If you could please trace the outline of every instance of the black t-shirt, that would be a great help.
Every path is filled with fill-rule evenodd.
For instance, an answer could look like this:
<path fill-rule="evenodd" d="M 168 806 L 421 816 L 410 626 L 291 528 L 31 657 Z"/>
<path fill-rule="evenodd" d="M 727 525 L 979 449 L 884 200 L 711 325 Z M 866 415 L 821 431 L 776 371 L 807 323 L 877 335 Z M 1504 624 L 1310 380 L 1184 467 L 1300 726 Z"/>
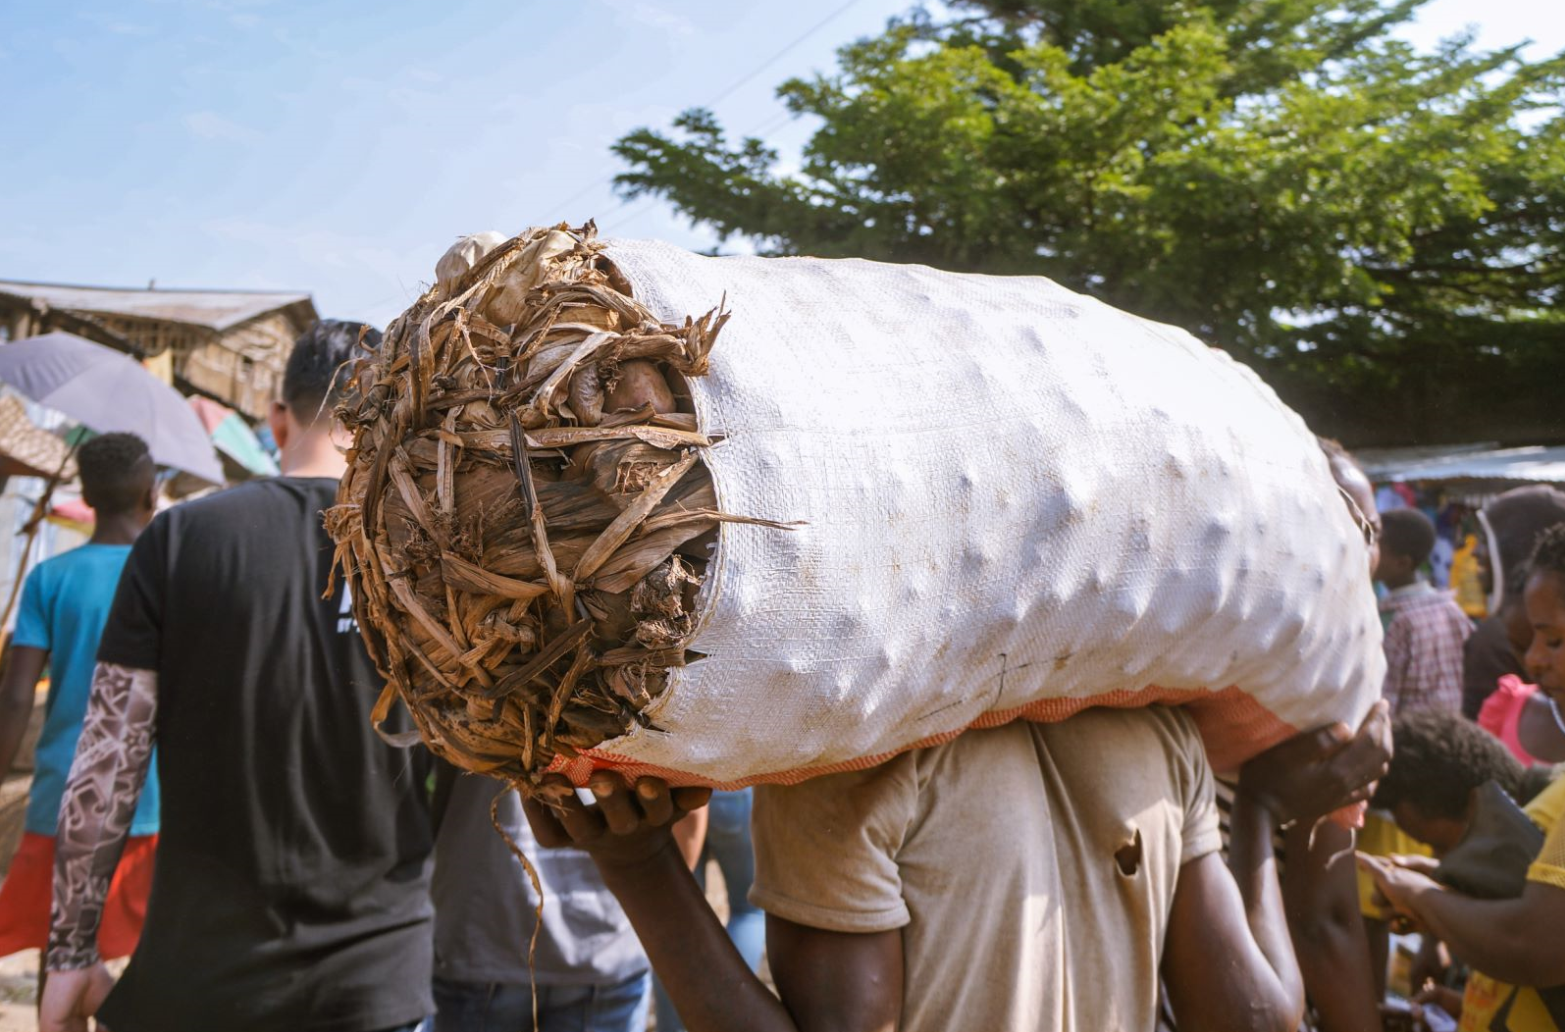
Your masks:
<path fill-rule="evenodd" d="M 1511 645 L 1505 622 L 1499 615 L 1491 615 L 1478 623 L 1474 631 L 1464 642 L 1462 713 L 1469 719 L 1476 722 L 1484 702 L 1497 690 L 1499 678 L 1509 674 L 1525 677 L 1522 666 Z"/>
<path fill-rule="evenodd" d="M 415 1021 L 430 1012 L 431 935 L 427 861 L 431 851 L 424 748 L 390 748 L 371 730 L 370 712 L 383 683 L 364 650 L 341 577 L 331 598 L 323 598 L 333 555 L 320 514 L 335 498 L 335 480 L 282 478 L 247 484 L 164 512 L 139 538 L 126 565 L 99 651 L 100 661 L 158 672 L 157 769 L 162 791 L 161 833 L 146 923 L 133 958 L 100 1015 L 115 1032 L 371 1032 Z"/>

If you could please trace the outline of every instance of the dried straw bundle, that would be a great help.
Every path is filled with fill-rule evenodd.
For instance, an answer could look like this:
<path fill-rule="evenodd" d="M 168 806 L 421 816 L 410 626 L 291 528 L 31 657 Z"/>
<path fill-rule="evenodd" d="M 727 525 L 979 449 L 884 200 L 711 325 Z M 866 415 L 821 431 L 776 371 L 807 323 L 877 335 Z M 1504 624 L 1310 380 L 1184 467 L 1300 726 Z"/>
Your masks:
<path fill-rule="evenodd" d="M 699 433 L 682 378 L 700 376 L 725 315 L 714 311 L 678 326 L 661 323 L 633 298 L 630 286 L 603 254 L 591 225 L 539 229 L 502 242 L 496 233 L 465 239 L 441 259 L 437 285 L 390 326 L 380 352 L 362 361 L 356 398 L 338 411 L 354 436 L 337 505 L 326 515 L 340 564 L 352 581 L 356 613 L 371 654 L 389 683 L 375 710 L 378 724 L 399 692 L 434 751 L 465 768 L 523 782 L 533 780 L 559 755 L 570 757 L 626 732 L 665 686 L 668 668 L 685 662 L 684 647 L 693 630 L 693 601 L 720 519 L 711 480 L 697 456 L 709 441 Z"/>

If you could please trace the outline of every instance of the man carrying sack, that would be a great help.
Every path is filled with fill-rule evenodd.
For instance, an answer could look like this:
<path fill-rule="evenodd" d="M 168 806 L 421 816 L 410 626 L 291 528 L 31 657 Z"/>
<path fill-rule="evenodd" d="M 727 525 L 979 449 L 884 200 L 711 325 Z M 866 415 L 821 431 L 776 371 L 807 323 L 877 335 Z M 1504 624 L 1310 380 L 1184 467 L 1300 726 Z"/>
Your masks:
<path fill-rule="evenodd" d="M 542 797 L 525 804 L 540 843 L 586 848 L 624 908 L 689 1029 L 1152 1028 L 1161 976 L 1179 1027 L 1296 1029 L 1305 1002 L 1275 873 L 1272 834 L 1281 823 L 1314 820 L 1345 802 L 1362 799 L 1389 756 L 1389 729 L 1381 703 L 1354 737 L 1341 725 L 1289 739 L 1244 766 L 1234 812 L 1231 873 L 1220 863 L 1211 771 L 1190 718 L 1178 709 L 1090 710 L 1058 724 L 1016 723 L 903 755 L 877 767 L 757 791 L 755 821 L 758 870 L 754 896 L 768 912 L 769 959 L 781 1002 L 752 975 L 703 900 L 668 831 L 668 825 L 705 801 L 707 789 L 674 788 L 647 777 L 628 787 L 616 772 L 600 772 L 590 783 L 599 803 L 584 807 L 562 777 L 546 778 Z"/>

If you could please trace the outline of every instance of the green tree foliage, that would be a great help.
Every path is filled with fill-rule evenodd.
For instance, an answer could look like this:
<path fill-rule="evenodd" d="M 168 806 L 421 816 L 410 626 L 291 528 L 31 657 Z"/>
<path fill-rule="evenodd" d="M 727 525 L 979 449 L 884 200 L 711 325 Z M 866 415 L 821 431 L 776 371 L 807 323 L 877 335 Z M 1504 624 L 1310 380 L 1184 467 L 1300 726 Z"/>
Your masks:
<path fill-rule="evenodd" d="M 747 237 L 768 253 L 866 257 L 968 271 L 1041 274 L 1133 312 L 1183 326 L 1251 363 L 1324 431 L 1385 441 L 1507 434 L 1565 436 L 1565 317 L 1558 312 L 1565 261 L 1565 56 L 1529 63 L 1516 50 L 1482 51 L 1460 38 L 1424 54 L 1390 34 L 1424 0 L 1214 0 L 1169 4 L 1139 0 L 962 0 L 940 21 L 919 12 L 841 50 L 835 73 L 782 84 L 779 94 L 792 112 L 819 122 L 796 172 L 781 169 L 776 152 L 759 139 L 731 140 L 707 110 L 685 111 L 670 132 L 637 129 L 614 146 L 630 168 L 617 181 L 626 195 L 656 194 L 726 238 Z"/>

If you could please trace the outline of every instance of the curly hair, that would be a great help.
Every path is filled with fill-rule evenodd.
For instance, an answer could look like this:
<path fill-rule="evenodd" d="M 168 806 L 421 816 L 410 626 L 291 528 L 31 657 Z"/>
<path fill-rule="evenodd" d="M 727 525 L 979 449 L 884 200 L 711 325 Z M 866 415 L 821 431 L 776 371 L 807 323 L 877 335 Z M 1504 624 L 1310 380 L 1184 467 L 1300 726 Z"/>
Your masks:
<path fill-rule="evenodd" d="M 1524 768 L 1497 738 L 1458 714 L 1440 711 L 1423 711 L 1399 716 L 1393 723 L 1393 757 L 1387 774 L 1380 782 L 1371 804 L 1387 810 L 1407 801 L 1429 818 L 1463 819 L 1471 791 L 1492 779 L 1514 798 L 1521 792 Z"/>
<path fill-rule="evenodd" d="M 1540 533 L 1525 568 L 1529 575 L 1534 573 L 1545 572 L 1565 577 L 1565 524 L 1557 524 Z"/>
<path fill-rule="evenodd" d="M 147 445 L 139 436 L 129 433 L 109 433 L 94 437 L 82 444 L 77 453 L 77 463 L 84 499 L 99 515 L 116 515 L 134 511 L 146 499 L 155 479 L 155 467 Z"/>
<path fill-rule="evenodd" d="M 306 426 L 312 425 L 320 415 L 334 406 L 350 377 L 349 370 L 354 359 L 363 353 L 360 348 L 361 335 L 365 346 L 374 349 L 381 345 L 381 333 L 362 323 L 338 320 L 320 320 L 298 337 L 288 359 L 283 377 L 282 400 L 300 423 Z"/>

